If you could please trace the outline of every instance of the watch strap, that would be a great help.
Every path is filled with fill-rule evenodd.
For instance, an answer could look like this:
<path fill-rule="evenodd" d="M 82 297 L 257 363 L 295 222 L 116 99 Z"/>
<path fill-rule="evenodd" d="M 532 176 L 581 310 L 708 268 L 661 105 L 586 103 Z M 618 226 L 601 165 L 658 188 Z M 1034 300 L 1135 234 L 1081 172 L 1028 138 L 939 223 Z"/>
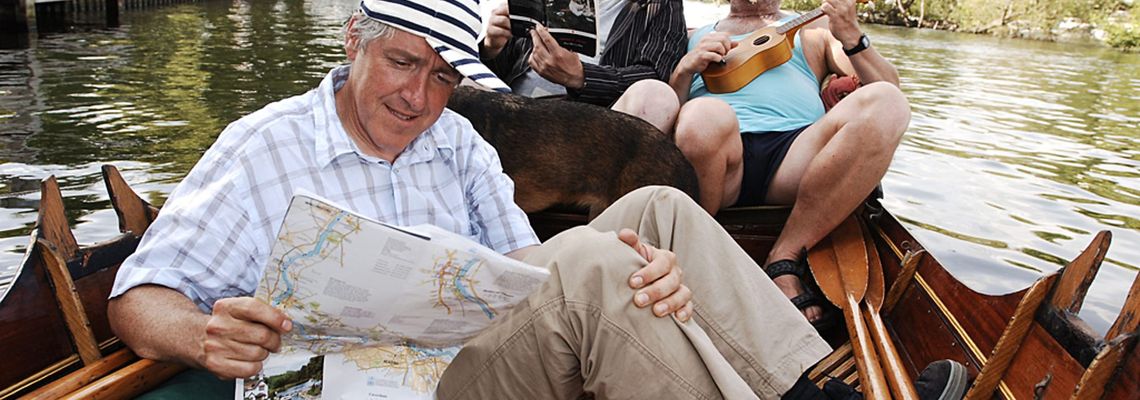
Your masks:
<path fill-rule="evenodd" d="M 868 47 L 869 40 L 864 32 L 860 37 L 856 45 L 849 49 L 843 49 L 844 53 L 848 56 L 852 56 L 864 50 Z"/>

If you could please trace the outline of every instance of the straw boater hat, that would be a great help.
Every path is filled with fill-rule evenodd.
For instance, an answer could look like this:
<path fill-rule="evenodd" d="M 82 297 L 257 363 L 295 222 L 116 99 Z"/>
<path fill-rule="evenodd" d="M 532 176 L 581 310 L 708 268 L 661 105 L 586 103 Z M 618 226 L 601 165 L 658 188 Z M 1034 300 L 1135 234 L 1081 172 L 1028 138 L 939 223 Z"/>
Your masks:
<path fill-rule="evenodd" d="M 481 29 L 481 21 L 477 0 L 362 0 L 361 10 L 369 17 L 409 33 L 425 38 L 428 44 L 445 60 L 466 77 L 485 87 L 502 92 L 510 92 L 510 88 L 498 78 L 478 60 L 478 34 Z"/>

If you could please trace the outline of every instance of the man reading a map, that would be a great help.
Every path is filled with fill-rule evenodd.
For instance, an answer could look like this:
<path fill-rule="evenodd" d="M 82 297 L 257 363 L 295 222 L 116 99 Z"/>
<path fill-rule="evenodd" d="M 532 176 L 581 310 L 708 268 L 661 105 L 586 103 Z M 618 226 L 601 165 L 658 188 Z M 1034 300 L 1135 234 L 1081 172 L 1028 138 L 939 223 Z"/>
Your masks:
<path fill-rule="evenodd" d="M 353 208 L 359 215 L 400 226 L 430 224 L 470 238 L 493 250 L 548 269 L 551 276 L 540 288 L 469 341 L 443 373 L 434 394 L 440 398 L 562 399 L 586 396 L 602 398 L 712 398 L 771 397 L 815 386 L 801 378 L 802 372 L 830 351 L 826 344 L 720 226 L 685 195 L 671 188 L 642 188 L 621 198 L 587 227 L 573 228 L 540 245 L 523 212 L 513 202 L 513 182 L 503 173 L 496 153 L 461 116 L 445 109 L 447 99 L 463 76 L 496 90 L 505 87 L 477 61 L 475 46 L 479 23 L 475 0 L 366 0 L 345 27 L 345 48 L 350 65 L 334 67 L 315 90 L 271 104 L 230 124 L 171 195 L 134 254 L 123 263 L 110 296 L 109 315 L 114 332 L 142 357 L 181 363 L 226 379 L 255 376 L 294 325 L 281 311 L 251 297 L 260 279 L 291 197 L 304 190 Z"/>

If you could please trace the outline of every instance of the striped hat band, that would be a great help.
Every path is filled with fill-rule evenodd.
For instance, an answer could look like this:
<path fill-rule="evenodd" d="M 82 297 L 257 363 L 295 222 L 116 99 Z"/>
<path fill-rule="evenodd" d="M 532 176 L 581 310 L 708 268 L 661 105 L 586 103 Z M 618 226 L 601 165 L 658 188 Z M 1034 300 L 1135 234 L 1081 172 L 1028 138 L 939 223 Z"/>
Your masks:
<path fill-rule="evenodd" d="M 511 89 L 478 60 L 478 35 L 481 30 L 478 0 L 361 0 L 361 10 L 369 17 L 407 32 L 425 38 L 429 45 L 446 61 L 466 77 L 485 87 L 501 92 L 509 93 Z"/>

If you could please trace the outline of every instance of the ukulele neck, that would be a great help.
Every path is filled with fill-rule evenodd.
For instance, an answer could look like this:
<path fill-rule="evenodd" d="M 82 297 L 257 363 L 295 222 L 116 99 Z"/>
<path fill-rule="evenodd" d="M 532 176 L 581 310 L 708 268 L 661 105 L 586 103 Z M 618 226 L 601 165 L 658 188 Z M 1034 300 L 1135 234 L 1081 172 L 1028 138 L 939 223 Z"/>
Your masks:
<path fill-rule="evenodd" d="M 779 28 L 775 29 L 777 33 L 783 35 L 789 32 L 793 32 L 801 26 L 810 22 L 824 15 L 822 9 L 818 8 L 801 15 L 783 24 Z"/>

